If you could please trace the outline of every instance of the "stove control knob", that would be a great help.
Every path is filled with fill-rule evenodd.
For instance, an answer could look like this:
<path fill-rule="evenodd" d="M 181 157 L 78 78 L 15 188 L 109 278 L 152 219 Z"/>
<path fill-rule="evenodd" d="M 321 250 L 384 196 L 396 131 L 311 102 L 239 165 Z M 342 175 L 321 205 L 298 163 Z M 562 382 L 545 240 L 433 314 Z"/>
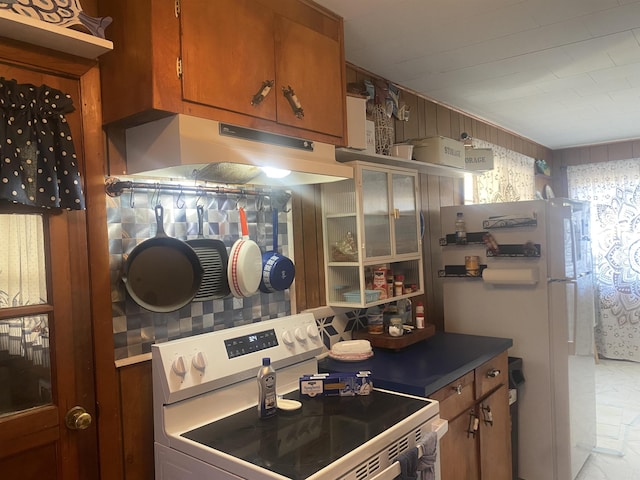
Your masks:
<path fill-rule="evenodd" d="M 298 341 L 302 343 L 306 342 L 307 338 L 304 332 L 301 328 L 296 328 L 294 332 L 295 336 L 295 337 Z"/>
<path fill-rule="evenodd" d="M 184 379 L 185 375 L 186 377 L 187 369 L 185 363 L 185 361 L 184 356 L 180 355 L 175 358 L 172 364 L 172 371 L 178 376 Z"/>
<path fill-rule="evenodd" d="M 287 330 L 283 332 L 282 339 L 285 344 L 289 346 L 291 346 L 294 344 L 294 340 L 293 339 L 290 331 Z"/>
<path fill-rule="evenodd" d="M 192 365 L 194 368 L 202 373 L 204 373 L 205 370 L 208 364 L 208 362 L 205 353 L 201 351 L 200 351 L 196 353 L 196 354 L 192 359 Z"/>
<path fill-rule="evenodd" d="M 307 331 L 307 335 L 314 340 L 318 340 L 319 338 L 319 333 L 316 325 L 308 325 L 306 331 Z"/>

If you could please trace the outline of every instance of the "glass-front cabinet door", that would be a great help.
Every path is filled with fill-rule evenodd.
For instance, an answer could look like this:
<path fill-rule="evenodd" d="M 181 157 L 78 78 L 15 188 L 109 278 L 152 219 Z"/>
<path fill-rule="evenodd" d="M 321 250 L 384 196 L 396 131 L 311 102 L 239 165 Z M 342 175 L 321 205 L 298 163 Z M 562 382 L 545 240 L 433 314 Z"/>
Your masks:
<path fill-rule="evenodd" d="M 387 256 L 392 254 L 392 243 L 390 219 L 389 188 L 388 174 L 382 171 L 367 169 L 362 169 L 359 185 L 361 189 L 365 247 L 365 258 Z"/>
<path fill-rule="evenodd" d="M 394 223 L 395 251 L 396 254 L 416 254 L 419 252 L 418 221 L 416 191 L 416 176 L 412 174 L 392 173 L 392 194 L 394 211 L 393 212 Z"/>

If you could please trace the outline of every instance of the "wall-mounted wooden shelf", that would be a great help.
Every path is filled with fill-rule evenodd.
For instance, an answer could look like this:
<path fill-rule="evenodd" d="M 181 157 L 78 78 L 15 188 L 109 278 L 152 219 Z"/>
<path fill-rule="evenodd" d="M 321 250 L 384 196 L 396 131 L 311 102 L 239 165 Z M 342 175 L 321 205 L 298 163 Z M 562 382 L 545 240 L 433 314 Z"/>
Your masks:
<path fill-rule="evenodd" d="M 485 173 L 482 171 L 471 171 L 444 165 L 433 164 L 419 161 L 384 155 L 368 153 L 363 151 L 346 148 L 337 148 L 335 152 L 336 160 L 340 162 L 362 161 L 395 167 L 407 168 L 412 169 L 424 174 L 458 178 L 463 178 L 467 175 L 471 175 Z"/>
<path fill-rule="evenodd" d="M 113 49 L 113 43 L 105 39 L 99 38 L 92 35 L 68 28 L 61 27 L 42 21 L 4 10 L 0 10 L 0 36 L 74 55 L 85 58 L 93 59 Z"/>

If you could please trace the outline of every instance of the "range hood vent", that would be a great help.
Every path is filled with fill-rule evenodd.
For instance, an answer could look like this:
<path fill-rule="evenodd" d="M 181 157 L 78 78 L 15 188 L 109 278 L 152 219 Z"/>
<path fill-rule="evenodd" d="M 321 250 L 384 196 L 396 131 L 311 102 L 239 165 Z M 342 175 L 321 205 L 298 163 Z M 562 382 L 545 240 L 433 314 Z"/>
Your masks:
<path fill-rule="evenodd" d="M 191 116 L 179 114 L 127 129 L 126 142 L 128 174 L 159 178 L 184 179 L 193 179 L 217 183 L 285 186 L 325 183 L 354 177 L 352 167 L 337 162 L 335 158 L 335 147 L 332 145 L 245 128 Z M 269 168 L 292 172 L 283 178 L 275 178 L 264 172 Z"/>

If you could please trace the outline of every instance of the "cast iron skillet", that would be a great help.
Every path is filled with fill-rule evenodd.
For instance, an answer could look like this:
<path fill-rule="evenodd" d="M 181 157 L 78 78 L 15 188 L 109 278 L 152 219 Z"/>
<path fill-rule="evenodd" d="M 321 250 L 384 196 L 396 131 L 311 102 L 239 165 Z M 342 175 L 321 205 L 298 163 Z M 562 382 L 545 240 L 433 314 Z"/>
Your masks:
<path fill-rule="evenodd" d="M 206 301 L 223 298 L 230 294 L 230 289 L 227 277 L 227 271 L 228 255 L 225 244 L 221 240 L 205 238 L 203 233 L 204 213 L 203 205 L 197 205 L 198 223 L 198 238 L 185 241 L 196 253 L 204 270 L 200 287 L 197 293 L 193 299 L 195 301 Z"/>
<path fill-rule="evenodd" d="M 163 227 L 163 209 L 162 205 L 156 205 L 155 212 L 157 227 L 156 236 L 145 241 L 134 247 L 127 259 L 123 279 L 127 290 L 132 299 L 139 305 L 148 310 L 155 312 L 169 312 L 177 310 L 190 303 L 199 290 L 203 274 L 203 270 L 196 252 L 183 241 L 167 236 Z"/>

